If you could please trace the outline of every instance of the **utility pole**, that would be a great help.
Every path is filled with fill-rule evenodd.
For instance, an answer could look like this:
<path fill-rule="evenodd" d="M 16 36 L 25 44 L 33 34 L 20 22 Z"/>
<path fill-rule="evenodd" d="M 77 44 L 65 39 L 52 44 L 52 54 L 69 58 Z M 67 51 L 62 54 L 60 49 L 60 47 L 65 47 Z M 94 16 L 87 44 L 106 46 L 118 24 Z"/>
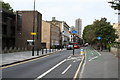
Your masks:
<path fill-rule="evenodd" d="M 33 32 L 34 34 L 35 25 L 35 0 L 34 1 L 34 5 L 33 18 Z M 33 43 L 32 52 L 32 56 L 34 56 L 34 52 L 35 42 L 34 35 L 33 36 Z"/>

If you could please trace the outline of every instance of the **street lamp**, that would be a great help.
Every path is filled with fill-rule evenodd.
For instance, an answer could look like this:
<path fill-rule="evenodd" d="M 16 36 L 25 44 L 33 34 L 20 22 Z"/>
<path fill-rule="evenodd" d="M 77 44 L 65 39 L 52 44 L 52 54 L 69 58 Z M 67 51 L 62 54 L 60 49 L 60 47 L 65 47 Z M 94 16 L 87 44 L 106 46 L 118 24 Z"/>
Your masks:
<path fill-rule="evenodd" d="M 34 34 L 35 22 L 35 0 L 34 1 L 34 5 L 33 18 L 33 32 Z M 34 41 L 35 43 L 34 36 L 33 34 L 33 43 L 32 52 L 32 56 L 34 56 L 34 50 L 35 45 Z"/>

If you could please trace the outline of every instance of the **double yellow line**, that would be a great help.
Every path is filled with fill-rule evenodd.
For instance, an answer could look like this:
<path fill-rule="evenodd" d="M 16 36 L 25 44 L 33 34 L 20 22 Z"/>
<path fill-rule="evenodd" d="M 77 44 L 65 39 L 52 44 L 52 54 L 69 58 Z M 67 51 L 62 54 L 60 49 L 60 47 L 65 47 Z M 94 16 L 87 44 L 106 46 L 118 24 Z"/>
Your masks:
<path fill-rule="evenodd" d="M 85 56 L 83 56 L 78 68 L 74 76 L 73 80 L 77 80 L 76 79 L 81 68 L 84 60 Z"/>

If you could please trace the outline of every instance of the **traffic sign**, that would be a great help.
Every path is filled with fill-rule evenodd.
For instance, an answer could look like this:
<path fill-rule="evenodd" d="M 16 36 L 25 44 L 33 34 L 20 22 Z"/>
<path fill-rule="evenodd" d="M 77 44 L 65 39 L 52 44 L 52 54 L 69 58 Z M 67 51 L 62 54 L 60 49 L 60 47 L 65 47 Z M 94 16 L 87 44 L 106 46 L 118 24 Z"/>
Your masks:
<path fill-rule="evenodd" d="M 31 35 L 36 35 L 36 32 L 31 32 Z"/>
<path fill-rule="evenodd" d="M 72 30 L 73 35 L 74 34 L 79 33 L 75 30 Z"/>
<path fill-rule="evenodd" d="M 102 37 L 98 36 L 97 39 L 100 40 L 101 38 Z"/>

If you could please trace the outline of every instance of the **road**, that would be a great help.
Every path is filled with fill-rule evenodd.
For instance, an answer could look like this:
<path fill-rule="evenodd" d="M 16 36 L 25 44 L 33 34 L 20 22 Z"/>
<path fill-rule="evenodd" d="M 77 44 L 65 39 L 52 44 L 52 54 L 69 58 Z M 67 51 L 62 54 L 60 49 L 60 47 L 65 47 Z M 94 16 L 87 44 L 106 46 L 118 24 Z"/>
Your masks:
<path fill-rule="evenodd" d="M 2 70 L 2 74 L 3 80 L 6 80 L 11 78 L 11 80 L 16 80 L 20 79 L 21 80 L 23 78 L 27 78 L 25 79 L 29 78 L 29 80 L 37 79 L 36 80 L 43 78 L 43 79 L 46 78 L 70 78 L 72 80 L 72 78 L 78 78 L 78 73 L 79 69 L 78 69 L 82 60 L 82 58 L 79 53 L 80 53 L 79 51 L 81 50 L 77 49 L 76 48 L 75 53 L 74 57 L 72 54 L 72 50 L 67 50 L 60 52 L 54 53 L 56 54 L 47 55 L 43 57 L 32 60 L 25 62 L 20 63 L 11 65 L 8 66 L 3 69 L 0 70 Z"/>

